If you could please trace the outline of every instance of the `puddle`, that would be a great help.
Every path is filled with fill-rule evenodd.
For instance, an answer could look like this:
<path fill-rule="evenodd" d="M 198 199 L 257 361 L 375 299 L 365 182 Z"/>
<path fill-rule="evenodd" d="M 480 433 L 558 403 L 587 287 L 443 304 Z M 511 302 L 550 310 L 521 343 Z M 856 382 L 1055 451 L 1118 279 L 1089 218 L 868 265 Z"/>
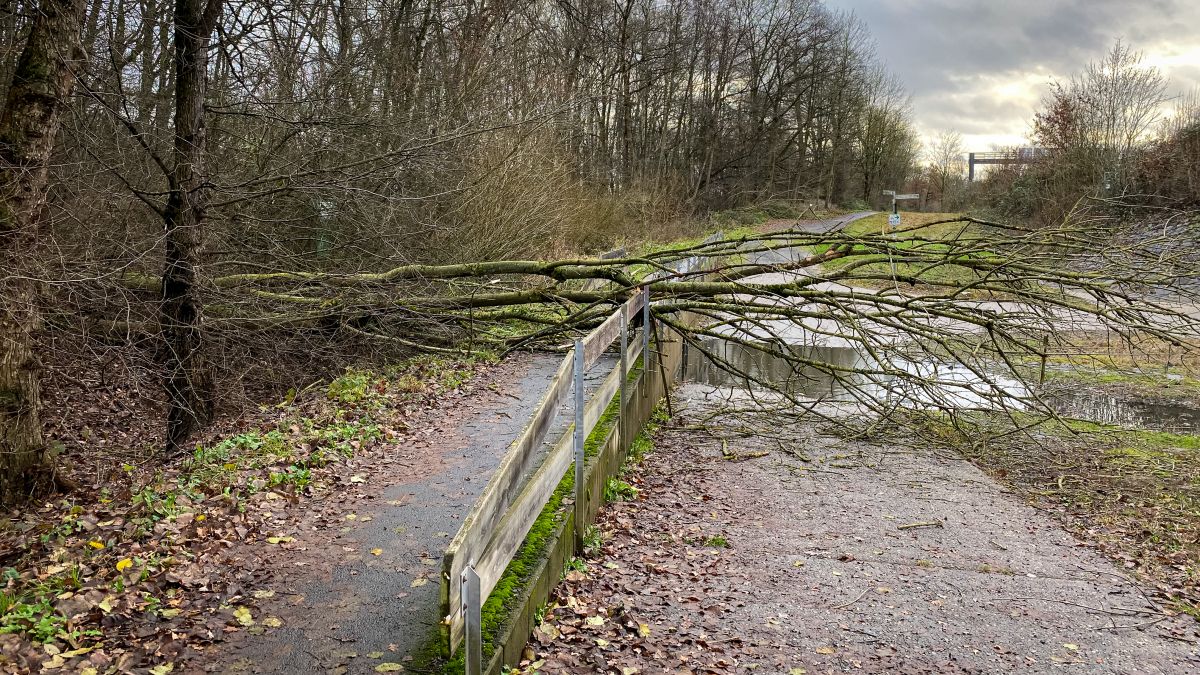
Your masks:
<path fill-rule="evenodd" d="M 919 376 L 925 383 L 920 385 L 912 378 L 886 373 L 829 372 L 841 370 L 884 370 L 856 349 L 845 347 L 791 345 L 790 349 L 795 358 L 828 364 L 830 368 L 802 365 L 742 344 L 707 337 L 702 343 L 704 350 L 689 348 L 684 366 L 684 378 L 690 381 L 722 387 L 759 388 L 753 380 L 769 382 L 780 389 L 798 396 L 829 401 L 855 401 L 865 396 L 877 401 L 915 407 L 951 407 L 967 409 L 1025 409 L 1021 401 L 1029 391 L 1015 379 L 992 376 L 993 384 L 983 383 L 975 372 L 960 364 L 920 363 L 898 359 L 890 362 L 891 369 Z M 1088 391 L 1076 393 L 1058 392 L 1047 400 L 1063 415 L 1126 427 L 1189 433 L 1200 431 L 1200 408 L 1121 398 Z M 742 373 L 732 373 L 721 367 L 705 351 Z"/>

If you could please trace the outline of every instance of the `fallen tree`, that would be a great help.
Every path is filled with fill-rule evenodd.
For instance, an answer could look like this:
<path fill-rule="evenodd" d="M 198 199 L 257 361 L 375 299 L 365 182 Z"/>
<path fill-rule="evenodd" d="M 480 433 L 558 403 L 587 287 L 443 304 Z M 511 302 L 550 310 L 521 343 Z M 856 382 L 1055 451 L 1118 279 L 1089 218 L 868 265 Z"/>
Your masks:
<path fill-rule="evenodd" d="M 732 237 L 610 259 L 509 260 L 443 265 L 402 265 L 345 273 L 286 269 L 285 261 L 245 263 L 231 273 L 212 275 L 200 267 L 197 282 L 204 309 L 206 340 L 215 348 L 264 355 L 293 346 L 309 355 L 321 344 L 352 360 L 418 350 L 455 354 L 560 347 L 607 316 L 614 307 L 645 286 L 650 288 L 655 318 L 719 366 L 797 406 L 813 408 L 794 386 L 796 380 L 822 378 L 836 382 L 837 395 L 884 416 L 914 404 L 947 411 L 972 406 L 1009 410 L 1041 405 L 1031 378 L 1050 355 L 1078 352 L 1077 335 L 1101 333 L 1135 351 L 1146 342 L 1171 344 L 1180 358 L 1194 350 L 1200 324 L 1194 310 L 1195 214 L 1156 213 L 1161 228 L 1130 228 L 1122 221 L 1082 213 L 1056 228 L 1032 229 L 968 217 L 933 221 L 891 231 L 791 229 Z M 169 337 L 160 333 L 155 313 L 161 291 L 158 278 L 135 266 L 117 271 L 79 270 L 51 286 L 59 292 L 45 313 L 55 330 L 80 332 L 119 342 L 142 342 L 171 349 Z M 791 376 L 776 381 L 747 372 L 720 352 L 719 345 L 735 345 L 787 365 Z M 858 355 L 846 363 L 820 351 L 831 347 Z M 246 363 L 217 355 L 237 377 Z M 316 371 L 296 375 L 320 378 Z"/>

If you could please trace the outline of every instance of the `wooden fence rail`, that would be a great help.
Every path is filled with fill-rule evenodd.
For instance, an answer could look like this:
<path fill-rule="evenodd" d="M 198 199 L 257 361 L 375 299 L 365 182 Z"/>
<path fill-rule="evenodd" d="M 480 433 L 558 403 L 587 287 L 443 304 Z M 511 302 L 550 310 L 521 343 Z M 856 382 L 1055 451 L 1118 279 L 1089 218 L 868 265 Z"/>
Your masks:
<path fill-rule="evenodd" d="M 485 602 L 533 524 L 573 461 L 574 423 L 548 453 L 543 456 L 540 451 L 572 386 L 576 350 L 572 348 L 566 355 L 528 423 L 505 457 L 446 550 L 443 562 L 441 601 L 443 616 L 443 632 L 451 653 L 462 643 L 465 628 L 461 581 L 465 569 L 472 568 L 479 579 L 480 602 Z M 582 340 L 584 368 L 589 368 L 597 363 L 606 349 L 626 330 L 632 318 L 641 314 L 649 292 L 644 288 Z M 633 363 L 642 352 L 643 340 L 633 340 L 630 351 L 587 399 L 582 412 L 584 438 L 592 431 L 628 376 L 627 364 Z"/>

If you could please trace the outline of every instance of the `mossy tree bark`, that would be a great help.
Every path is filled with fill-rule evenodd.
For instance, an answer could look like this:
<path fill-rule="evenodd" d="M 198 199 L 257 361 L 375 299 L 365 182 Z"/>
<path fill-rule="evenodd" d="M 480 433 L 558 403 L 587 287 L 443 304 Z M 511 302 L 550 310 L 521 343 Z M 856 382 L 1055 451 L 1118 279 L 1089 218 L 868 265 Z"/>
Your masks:
<path fill-rule="evenodd" d="M 222 6 L 221 0 L 177 0 L 174 19 L 175 55 L 175 105 L 174 165 L 169 177 L 170 191 L 164 212 L 165 260 L 159 316 L 168 406 L 166 451 L 179 449 L 195 431 L 209 422 L 213 413 L 215 394 L 211 366 L 205 354 L 203 325 L 204 316 L 196 268 L 203 243 L 208 187 L 205 171 L 206 136 L 205 105 L 208 54 L 210 39 Z"/>
<path fill-rule="evenodd" d="M 39 322 L 36 284 L 22 269 L 38 239 L 39 224 L 46 201 L 49 161 L 67 99 L 71 93 L 83 55 L 79 37 L 83 11 L 81 0 L 42 0 L 34 18 L 27 41 L 18 62 L 0 121 L 0 502 L 14 501 L 33 492 L 52 475 L 39 419 L 39 362 L 32 342 Z"/>

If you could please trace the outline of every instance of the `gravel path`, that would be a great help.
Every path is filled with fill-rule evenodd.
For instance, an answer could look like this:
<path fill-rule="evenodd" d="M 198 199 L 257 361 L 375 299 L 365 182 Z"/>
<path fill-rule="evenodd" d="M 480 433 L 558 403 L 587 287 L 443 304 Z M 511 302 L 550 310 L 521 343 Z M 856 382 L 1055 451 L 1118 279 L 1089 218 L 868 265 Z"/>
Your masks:
<path fill-rule="evenodd" d="M 607 507 L 599 522 L 607 538 L 600 558 L 589 561 L 587 575 L 575 573 L 559 589 L 559 604 L 530 643 L 543 672 L 689 673 L 970 672 L 1200 673 L 1195 620 L 1166 616 L 1108 561 L 1073 538 L 1046 515 L 1022 503 L 967 462 L 911 448 L 886 448 L 822 436 L 806 427 L 776 426 L 771 435 L 743 436 L 732 419 L 710 425 L 711 434 L 691 428 L 663 431 L 640 477 L 641 499 Z M 677 395 L 687 409 L 675 427 L 696 425 L 722 399 L 704 400 L 710 389 L 688 384 Z"/>

